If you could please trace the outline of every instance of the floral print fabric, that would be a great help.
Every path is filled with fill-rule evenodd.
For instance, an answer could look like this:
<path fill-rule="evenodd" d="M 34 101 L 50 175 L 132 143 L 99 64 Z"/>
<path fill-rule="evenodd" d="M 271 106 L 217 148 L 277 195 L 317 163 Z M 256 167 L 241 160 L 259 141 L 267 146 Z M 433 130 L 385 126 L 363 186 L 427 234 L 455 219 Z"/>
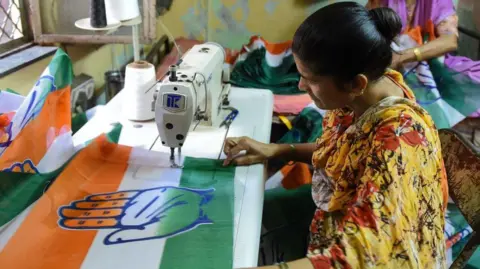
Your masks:
<path fill-rule="evenodd" d="M 445 209 L 448 199 L 448 192 L 438 133 L 431 118 L 421 107 L 416 104 L 412 93 L 404 83 L 400 74 L 393 71 L 387 71 L 386 76 L 403 88 L 407 98 L 388 97 L 369 109 L 356 122 L 353 112 L 345 108 L 328 112 L 323 122 L 324 134 L 317 142 L 318 150 L 314 153 L 313 162 L 315 170 L 312 182 L 312 193 L 314 201 L 318 207 L 310 227 L 310 242 L 307 256 L 316 268 L 445 268 L 445 252 L 444 225 Z"/>

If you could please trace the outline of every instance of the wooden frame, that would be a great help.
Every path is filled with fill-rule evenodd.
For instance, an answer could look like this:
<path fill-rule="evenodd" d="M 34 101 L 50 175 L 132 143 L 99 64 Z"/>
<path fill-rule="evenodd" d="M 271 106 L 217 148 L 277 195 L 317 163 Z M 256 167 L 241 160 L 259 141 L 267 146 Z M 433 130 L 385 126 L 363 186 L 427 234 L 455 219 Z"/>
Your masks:
<path fill-rule="evenodd" d="M 22 33 L 23 37 L 16 39 L 10 41 L 3 44 L 0 44 L 0 54 L 3 54 L 16 49 L 32 41 L 32 37 L 28 21 L 28 10 L 27 10 L 25 0 L 21 0 L 17 3 L 19 3 L 20 16 L 22 27 Z"/>
<path fill-rule="evenodd" d="M 116 43 L 127 44 L 132 43 L 132 36 L 117 36 L 100 34 L 84 35 L 72 34 L 74 35 L 62 34 L 48 34 L 43 32 L 41 16 L 40 3 L 41 0 L 28 0 L 29 2 L 28 14 L 30 19 L 34 42 L 42 45 L 56 43 L 70 43 L 99 44 Z M 141 0 L 143 3 L 144 11 L 142 15 L 143 27 L 139 32 L 141 33 L 140 38 L 140 43 L 152 43 L 156 38 L 156 0 Z"/>

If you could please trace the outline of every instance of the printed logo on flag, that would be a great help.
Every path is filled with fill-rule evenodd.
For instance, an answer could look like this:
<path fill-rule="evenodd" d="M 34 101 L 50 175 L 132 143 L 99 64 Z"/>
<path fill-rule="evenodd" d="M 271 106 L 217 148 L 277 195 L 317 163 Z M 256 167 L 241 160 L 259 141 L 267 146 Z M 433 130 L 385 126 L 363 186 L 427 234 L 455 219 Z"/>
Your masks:
<path fill-rule="evenodd" d="M 32 91 L 27 98 L 28 106 L 21 121 L 20 126 L 22 128 L 24 127 L 39 114 L 42 109 L 47 97 L 50 92 L 57 90 L 57 88 L 54 83 L 55 79 L 52 75 L 42 75 L 36 83 Z"/>
<path fill-rule="evenodd" d="M 10 112 L 8 113 L 0 113 L 0 147 L 7 147 L 11 144 L 12 140 L 12 123 L 11 121 L 16 112 Z"/>
<path fill-rule="evenodd" d="M 1 171 L 6 172 L 10 172 L 29 173 L 38 174 L 39 172 L 37 168 L 33 163 L 31 160 L 28 159 L 21 163 L 18 162 L 14 163 L 8 168 L 1 170 L 0 168 Z"/>
<path fill-rule="evenodd" d="M 201 225 L 213 224 L 204 211 L 214 196 L 215 189 L 196 190 L 178 187 L 160 187 L 144 190 L 129 190 L 110 193 L 95 194 L 87 197 L 83 200 L 74 201 L 68 206 L 59 207 L 58 213 L 60 218 L 58 223 L 61 228 L 72 230 L 112 230 L 104 239 L 104 245 L 120 244 L 147 240 L 167 238 L 192 230 Z"/>

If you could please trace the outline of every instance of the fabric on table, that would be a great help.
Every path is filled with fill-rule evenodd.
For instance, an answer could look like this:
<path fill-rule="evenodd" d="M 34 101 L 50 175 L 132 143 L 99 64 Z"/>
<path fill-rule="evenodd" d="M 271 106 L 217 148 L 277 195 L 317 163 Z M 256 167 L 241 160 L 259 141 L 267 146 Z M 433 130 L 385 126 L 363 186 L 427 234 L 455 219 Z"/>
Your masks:
<path fill-rule="evenodd" d="M 84 111 L 83 113 L 79 113 L 72 117 L 72 134 L 74 134 L 82 128 L 88 121 L 87 115 Z"/>
<path fill-rule="evenodd" d="M 196 189 L 202 189 L 211 188 L 215 189 L 215 197 L 209 197 L 213 200 L 204 209 L 203 214 L 210 219 L 214 221 L 214 225 L 205 225 L 187 233 L 181 234 L 173 238 L 168 239 L 164 251 L 162 261 L 159 268 L 163 269 L 188 268 L 231 268 L 233 265 L 233 240 L 234 228 L 233 224 L 234 204 L 234 180 L 235 170 L 232 166 L 224 167 L 220 161 L 205 159 L 187 158 L 184 163 L 180 183 L 180 187 Z M 175 216 L 175 223 L 189 216 L 183 213 Z"/>
<path fill-rule="evenodd" d="M 150 268 L 154 265 L 161 269 L 181 268 L 231 268 L 233 259 L 234 168 L 222 166 L 218 160 L 186 158 L 183 170 L 168 169 L 170 161 L 167 154 L 119 145 L 108 141 L 107 135 L 102 135 L 80 150 L 61 172 L 45 193 L 35 204 L 12 236 L 8 238 L 5 245 L 0 245 L 0 264 L 6 268 L 52 268 L 59 264 L 66 268 L 131 268 L 132 261 Z M 124 249 L 129 255 L 119 255 L 118 249 Z M 92 253 L 103 253 L 101 258 L 88 254 Z M 25 252 L 30 253 L 29 259 L 22 259 Z M 153 247 L 158 254 L 151 255 Z M 39 243 L 45 247 L 38 250 Z"/>
<path fill-rule="evenodd" d="M 0 208 L 4 209 L 0 215 L 0 227 L 4 225 L 10 221 L 43 195 L 46 190 L 62 171 L 74 155 L 76 150 L 73 146 L 71 127 L 70 92 L 70 87 L 73 77 L 71 60 L 63 51 L 58 50 L 50 63 L 35 84 L 28 96 L 24 97 L 12 90 L 0 91 L 0 104 L 9 104 L 0 106 L 0 169 Z M 108 139 L 113 142 L 118 142 L 121 125 L 117 124 L 107 135 Z"/>
<path fill-rule="evenodd" d="M 3 208 L 0 212 L 0 227 L 4 226 L 27 208 L 41 196 L 45 192 L 48 187 L 60 173 L 63 169 L 63 166 L 57 170 L 49 173 L 44 174 L 23 172 L 0 172 L 0 208 Z"/>
<path fill-rule="evenodd" d="M 29 167 L 23 166 L 24 171 L 19 172 L 7 171 L 0 171 L 0 208 L 2 208 L 0 215 L 0 227 L 8 223 L 42 196 L 46 192 L 48 188 L 61 173 L 65 168 L 71 159 L 67 159 L 61 167 L 54 171 L 47 173 L 33 173 L 28 171 Z M 122 124 L 116 124 L 109 133 L 104 134 L 107 140 L 112 143 L 118 143 L 122 128 Z M 89 141 L 87 144 L 91 143 L 93 141 Z"/>
<path fill-rule="evenodd" d="M 27 97 L 20 97 L 15 94 L 1 92 L 0 97 L 0 103 L 15 103 L 17 107 L 11 107 L 14 111 L 1 111 L 0 116 L 0 170 L 33 173 L 48 173 L 56 170 L 73 155 L 74 151 L 71 133 L 70 94 L 73 75 L 71 59 L 59 48 L 47 67 L 36 82 Z"/>

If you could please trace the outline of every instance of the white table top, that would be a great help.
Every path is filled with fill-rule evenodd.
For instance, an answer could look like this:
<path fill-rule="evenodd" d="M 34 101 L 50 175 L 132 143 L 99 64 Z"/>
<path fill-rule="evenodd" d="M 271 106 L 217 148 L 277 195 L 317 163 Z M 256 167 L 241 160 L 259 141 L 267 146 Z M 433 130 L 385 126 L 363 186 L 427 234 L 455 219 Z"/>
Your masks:
<path fill-rule="evenodd" d="M 234 254 L 234 268 L 256 266 L 258 261 L 258 253 L 260 236 L 264 194 L 265 170 L 263 165 L 255 165 L 247 167 L 237 167 L 235 173 Z M 109 130 L 113 123 L 120 122 L 123 126 L 119 142 L 124 145 L 140 147 L 157 151 L 167 152 L 171 151 L 157 142 L 158 131 L 154 121 L 138 123 L 130 121 L 123 117 L 121 106 L 122 92 L 116 96 L 105 107 L 80 130 L 74 135 L 74 144 L 79 145 Z M 230 96 L 231 105 L 240 111 L 230 128 L 227 137 L 247 136 L 262 142 L 268 143 L 270 138 L 273 107 L 273 94 L 269 91 L 254 89 L 246 89 L 233 87 Z M 182 149 L 182 155 L 194 157 L 217 159 L 222 150 L 226 129 L 198 126 L 194 132 L 190 132 Z"/>

